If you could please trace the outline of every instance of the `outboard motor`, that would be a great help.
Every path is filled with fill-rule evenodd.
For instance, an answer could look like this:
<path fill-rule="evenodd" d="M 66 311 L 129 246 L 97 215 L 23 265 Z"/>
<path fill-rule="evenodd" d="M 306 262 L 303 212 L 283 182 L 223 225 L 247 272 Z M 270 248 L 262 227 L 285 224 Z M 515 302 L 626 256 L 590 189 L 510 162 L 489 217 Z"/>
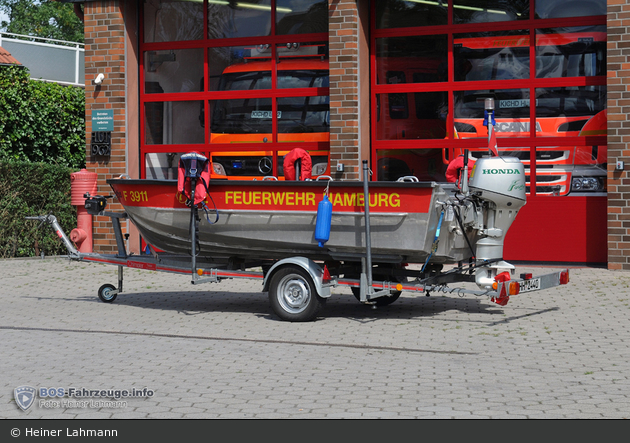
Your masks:
<path fill-rule="evenodd" d="M 482 238 L 476 243 L 476 259 L 483 260 L 502 259 L 504 242 L 505 237 L 518 212 L 526 204 L 526 181 L 523 163 L 516 157 L 490 157 L 476 160 L 469 184 L 470 194 L 480 200 L 482 204 L 487 205 L 487 220 L 485 220 L 485 229 L 480 231 Z M 497 274 L 507 270 L 512 271 L 514 266 L 502 260 L 487 267 L 482 268 L 477 271 L 476 278 L 477 285 L 482 288 L 491 287 Z"/>

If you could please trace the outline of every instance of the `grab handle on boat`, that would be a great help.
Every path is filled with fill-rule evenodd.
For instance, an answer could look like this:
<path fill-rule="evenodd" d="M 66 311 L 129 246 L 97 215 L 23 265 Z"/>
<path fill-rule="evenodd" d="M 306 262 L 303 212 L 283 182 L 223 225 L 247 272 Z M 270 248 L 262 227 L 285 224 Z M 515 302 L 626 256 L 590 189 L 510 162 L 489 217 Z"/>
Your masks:
<path fill-rule="evenodd" d="M 419 182 L 419 180 L 417 177 L 413 176 L 404 176 L 397 179 L 397 182 Z"/>

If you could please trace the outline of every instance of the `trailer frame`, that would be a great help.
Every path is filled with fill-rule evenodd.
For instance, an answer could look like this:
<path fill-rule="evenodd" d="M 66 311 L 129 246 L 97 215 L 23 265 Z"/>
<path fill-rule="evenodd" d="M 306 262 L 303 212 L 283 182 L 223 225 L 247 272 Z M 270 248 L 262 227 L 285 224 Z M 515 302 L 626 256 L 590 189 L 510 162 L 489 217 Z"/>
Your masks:
<path fill-rule="evenodd" d="M 191 268 L 193 261 L 191 257 L 152 251 L 148 254 L 128 254 L 125 242 L 129 235 L 123 235 L 120 221 L 127 219 L 127 213 L 102 211 L 98 214 L 109 217 L 113 224 L 118 254 L 83 253 L 78 251 L 62 229 L 54 215 L 36 216 L 26 218 L 40 221 L 40 225 L 47 224 L 53 229 L 67 248 L 69 260 L 118 266 L 118 285 L 106 283 L 99 288 L 97 295 L 104 303 L 111 303 L 123 292 L 124 268 L 174 273 L 191 276 L 191 284 L 217 283 L 225 279 L 247 278 L 262 281 L 262 292 L 268 292 L 271 305 L 274 311 L 281 319 L 289 321 L 309 321 L 314 319 L 327 299 L 332 296 L 332 287 L 349 287 L 359 301 L 372 307 L 385 306 L 396 300 L 402 291 L 429 296 L 433 293 L 462 296 L 468 295 L 485 296 L 500 305 L 505 305 L 510 297 L 521 293 L 545 290 L 569 282 L 569 270 L 565 269 L 540 276 L 522 275 L 520 279 L 497 281 L 491 289 L 482 290 L 459 287 L 449 287 L 448 283 L 475 282 L 474 269 L 491 265 L 501 260 L 486 260 L 462 264 L 446 272 L 428 272 L 400 269 L 392 274 L 408 281 L 372 280 L 373 267 L 362 258 L 359 278 L 348 278 L 344 275 L 351 269 L 356 274 L 359 268 L 341 265 L 338 269 L 327 264 L 316 262 L 307 257 L 289 257 L 281 260 L 247 264 L 217 263 L 204 257 L 195 256 L 195 272 Z M 277 280 L 280 274 L 283 278 L 280 287 Z"/>

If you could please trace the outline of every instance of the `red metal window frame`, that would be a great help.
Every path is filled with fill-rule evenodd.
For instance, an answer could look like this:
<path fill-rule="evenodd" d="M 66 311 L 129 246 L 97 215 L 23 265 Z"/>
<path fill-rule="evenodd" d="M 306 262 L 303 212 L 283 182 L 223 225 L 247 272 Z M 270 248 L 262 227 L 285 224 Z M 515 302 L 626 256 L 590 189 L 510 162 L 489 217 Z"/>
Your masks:
<path fill-rule="evenodd" d="M 195 150 L 206 154 L 229 151 L 274 151 L 274 166 L 273 175 L 277 177 L 277 152 L 287 150 L 287 144 L 278 142 L 277 118 L 272 118 L 272 140 L 262 146 L 256 143 L 239 145 L 237 150 L 233 144 L 223 143 L 210 143 L 210 125 L 204 125 L 204 144 L 146 144 L 144 104 L 154 102 L 195 101 L 204 101 L 205 116 L 210 116 L 209 100 L 253 98 L 270 98 L 272 102 L 272 116 L 277 115 L 277 99 L 286 97 L 329 96 L 329 87 L 281 89 L 277 88 L 277 45 L 295 42 L 299 43 L 319 41 L 328 42 L 328 33 L 319 33 L 276 35 L 276 22 L 275 18 L 276 0 L 271 0 L 271 36 L 208 39 L 208 0 L 203 0 L 203 39 L 199 40 L 144 43 L 144 10 L 140 8 L 140 24 L 139 28 L 140 38 L 139 76 L 140 88 L 140 177 L 146 178 L 145 156 L 149 153 L 183 153 Z M 269 44 L 271 48 L 272 71 L 272 89 L 245 91 L 208 91 L 208 81 L 204 82 L 204 90 L 199 92 L 167 93 L 156 93 L 146 94 L 145 89 L 144 53 L 148 51 L 186 49 L 202 49 L 204 53 L 204 78 L 209 78 L 208 59 L 208 49 L 214 47 L 255 46 L 261 44 Z M 330 150 L 330 144 L 325 142 L 303 142 L 298 145 L 305 150 Z"/>
<path fill-rule="evenodd" d="M 528 79 L 454 82 L 453 34 L 480 32 L 480 23 L 453 24 L 453 0 L 448 0 L 448 25 L 377 29 L 376 2 L 372 0 L 370 7 L 371 12 L 370 29 L 370 78 L 371 92 L 370 97 L 372 126 L 371 131 L 371 162 L 374 166 L 377 161 L 377 150 L 386 149 L 451 149 L 451 154 L 454 147 L 465 149 L 488 147 L 486 143 L 477 139 L 455 139 L 452 131 L 447 131 L 447 139 L 403 140 L 378 140 L 377 133 L 376 98 L 378 94 L 427 92 L 438 91 L 447 92 L 449 110 L 454 109 L 454 92 L 485 89 L 528 89 L 530 98 L 535 97 L 536 88 L 606 85 L 606 76 L 558 78 L 536 78 L 536 29 L 549 28 L 606 25 L 606 16 L 593 16 L 545 19 L 535 19 L 535 2 L 545 0 L 530 0 L 530 18 L 525 20 L 482 23 L 483 31 L 528 30 L 530 35 L 529 43 L 530 73 Z M 448 81 L 429 83 L 377 84 L 377 77 L 376 40 L 385 37 L 426 36 L 433 35 L 448 35 Z M 530 108 L 530 130 L 529 137 L 508 138 L 497 138 L 498 146 L 502 148 L 530 146 L 530 195 L 536 195 L 536 146 L 553 146 L 558 144 L 558 137 L 536 137 L 535 107 Z M 562 144 L 584 146 L 607 145 L 606 136 L 587 136 L 585 137 L 562 137 Z M 446 128 L 454 128 L 454 119 L 453 112 L 448 112 Z"/>

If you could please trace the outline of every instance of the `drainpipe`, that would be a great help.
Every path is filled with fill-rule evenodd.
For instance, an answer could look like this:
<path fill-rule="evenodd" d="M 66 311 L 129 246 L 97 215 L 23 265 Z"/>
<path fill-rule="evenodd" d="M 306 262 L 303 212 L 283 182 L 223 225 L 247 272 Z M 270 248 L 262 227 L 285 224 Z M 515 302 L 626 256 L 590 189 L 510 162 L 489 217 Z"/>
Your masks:
<path fill-rule="evenodd" d="M 74 12 L 81 21 L 83 24 L 84 22 L 84 13 L 81 8 L 81 6 L 84 4 L 80 3 L 74 3 Z"/>

